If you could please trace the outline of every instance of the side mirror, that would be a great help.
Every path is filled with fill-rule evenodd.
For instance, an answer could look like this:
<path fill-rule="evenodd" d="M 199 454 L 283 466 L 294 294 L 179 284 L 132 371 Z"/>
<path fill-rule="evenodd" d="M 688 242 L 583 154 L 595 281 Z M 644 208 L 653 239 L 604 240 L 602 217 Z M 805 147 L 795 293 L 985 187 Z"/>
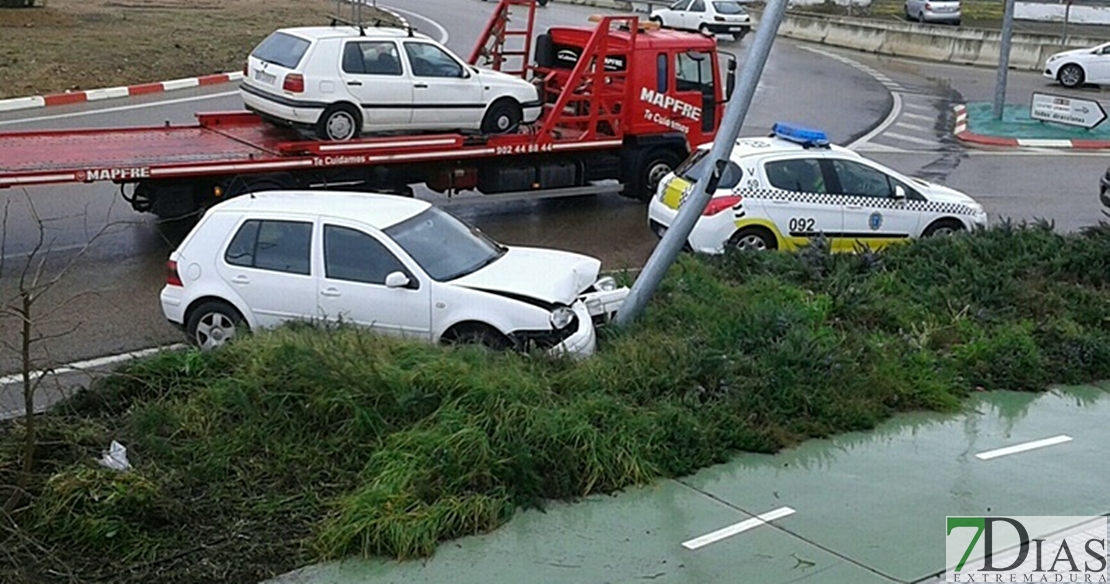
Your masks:
<path fill-rule="evenodd" d="M 403 273 L 399 271 L 395 271 L 388 274 L 385 280 L 385 284 L 387 288 L 400 288 L 407 287 L 411 280 Z"/>
<path fill-rule="evenodd" d="M 906 193 L 904 188 L 900 185 L 896 185 L 894 190 L 893 199 L 904 200 L 906 197 Z"/>

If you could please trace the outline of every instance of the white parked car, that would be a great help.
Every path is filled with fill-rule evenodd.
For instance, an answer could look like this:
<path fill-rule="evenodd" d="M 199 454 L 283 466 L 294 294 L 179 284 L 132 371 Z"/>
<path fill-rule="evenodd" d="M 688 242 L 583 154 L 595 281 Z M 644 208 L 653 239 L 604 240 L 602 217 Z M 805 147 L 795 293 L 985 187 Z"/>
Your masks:
<path fill-rule="evenodd" d="M 679 0 L 665 8 L 655 9 L 648 18 L 664 27 L 670 28 L 699 31 L 705 34 L 729 34 L 739 40 L 751 30 L 750 16 L 741 4 L 734 0 Z"/>
<path fill-rule="evenodd" d="M 1045 67 L 1044 76 L 1059 82 L 1063 86 L 1071 88 L 1077 87 L 1086 83 L 1093 84 L 1105 84 L 1110 83 L 1110 43 L 1105 43 L 1089 48 L 1068 50 L 1054 54 L 1047 59 Z"/>
<path fill-rule="evenodd" d="M 904 7 L 906 18 L 924 23 L 948 23 L 956 25 L 961 24 L 961 4 L 959 0 L 905 0 Z"/>
<path fill-rule="evenodd" d="M 751 250 L 783 249 L 794 250 L 823 233 L 834 251 L 854 251 L 863 243 L 873 249 L 915 238 L 965 231 L 987 226 L 987 216 L 981 206 L 969 196 L 949 188 L 907 176 L 869 160 L 848 149 L 829 144 L 823 132 L 776 123 L 773 137 L 738 139 L 715 192 L 688 239 L 688 246 L 697 252 L 720 253 L 728 246 Z M 709 145 L 703 145 L 662 181 L 649 207 L 649 225 L 660 237 L 673 222 L 692 185 L 709 169 Z"/>
<path fill-rule="evenodd" d="M 606 276 L 599 279 L 600 260 L 579 254 L 545 249 L 503 246 L 451 215 L 423 201 L 391 195 L 327 192 L 270 191 L 233 198 L 212 207 L 169 258 L 167 282 L 159 296 L 166 319 L 185 330 L 190 340 L 204 349 L 216 347 L 246 330 L 272 327 L 289 320 L 341 321 L 370 328 L 377 332 L 436 342 L 475 342 L 496 348 L 537 349 L 582 356 L 591 354 L 595 347 L 595 323 L 610 319 L 629 291 Z"/>
<path fill-rule="evenodd" d="M 533 123 L 540 116 L 542 105 L 537 87 L 519 77 L 470 66 L 439 43 L 423 35 L 392 28 L 366 28 L 363 35 L 356 26 L 285 28 L 270 35 L 253 50 L 245 66 L 240 91 L 245 107 L 276 123 L 311 129 L 320 139 L 341 141 L 356 138 L 362 133 L 389 131 L 480 131 L 487 134 L 513 132 L 523 123 Z"/>

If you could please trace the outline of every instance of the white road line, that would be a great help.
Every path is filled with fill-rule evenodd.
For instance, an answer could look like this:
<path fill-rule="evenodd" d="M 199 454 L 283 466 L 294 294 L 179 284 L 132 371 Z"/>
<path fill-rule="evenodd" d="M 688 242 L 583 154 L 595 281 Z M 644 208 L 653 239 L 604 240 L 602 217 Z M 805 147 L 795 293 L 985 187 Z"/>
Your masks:
<path fill-rule="evenodd" d="M 893 101 L 892 108 L 886 119 L 872 130 L 860 138 L 847 145 L 846 148 L 853 149 L 863 145 L 883 132 L 896 121 L 901 111 L 903 102 L 899 93 L 894 92 L 891 94 Z"/>
<path fill-rule="evenodd" d="M 969 149 L 964 151 L 967 155 L 974 156 L 1037 156 L 1041 157 L 1048 156 L 1096 157 L 1103 158 L 1107 158 L 1107 152 L 1094 150 L 1049 150 L 1027 149 L 999 150 L 983 150 Z"/>
<path fill-rule="evenodd" d="M 936 140 L 928 140 L 893 132 L 886 132 L 883 134 L 883 138 L 888 137 L 909 142 L 926 145 L 935 145 L 937 144 Z"/>
<path fill-rule="evenodd" d="M 694 550 L 743 532 L 795 513 L 795 510 L 789 507 L 783 507 L 755 517 L 729 526 L 700 537 L 683 542 L 682 546 L 690 550 Z"/>
<path fill-rule="evenodd" d="M 931 111 L 934 109 L 930 106 L 926 106 L 910 102 L 906 102 L 905 106 L 910 109 L 915 109 L 921 111 Z"/>
<path fill-rule="evenodd" d="M 70 113 L 0 121 L 0 126 L 7 125 L 23 124 L 51 120 L 102 114 L 163 106 L 184 103 L 209 100 L 238 95 L 238 90 L 207 95 L 152 102 L 150 103 L 138 104 Z"/>
<path fill-rule="evenodd" d="M 886 153 L 897 154 L 917 154 L 921 152 L 920 150 L 909 150 L 873 142 L 869 142 L 854 149 L 860 152 Z M 925 151 L 929 153 L 933 151 Z"/>
<path fill-rule="evenodd" d="M 931 127 L 923 126 L 906 122 L 901 122 L 901 121 L 894 124 L 897 127 L 920 131 L 928 132 L 932 132 L 933 130 Z"/>
<path fill-rule="evenodd" d="M 903 112 L 902 116 L 908 118 L 921 120 L 926 121 L 934 121 L 935 117 L 934 116 L 930 116 L 908 112 Z"/>
<path fill-rule="evenodd" d="M 1060 435 L 1054 437 L 1003 448 L 976 454 L 976 457 L 981 460 L 989 460 L 1008 455 L 1015 454 L 1046 447 L 1065 443 L 1073 440 L 1070 436 L 1064 435 Z"/>
<path fill-rule="evenodd" d="M 434 20 L 421 14 L 407 10 L 398 8 L 391 6 L 382 6 L 391 10 L 424 20 L 438 30 L 440 38 L 437 40 L 442 44 L 447 44 L 450 38 L 449 34 L 445 27 L 444 27 Z"/>
<path fill-rule="evenodd" d="M 1020 146 L 1037 147 L 1062 147 L 1066 148 L 1071 146 L 1072 144 L 1071 140 L 1063 139 L 1019 139 L 1018 142 Z"/>
<path fill-rule="evenodd" d="M 177 344 L 164 347 L 155 347 L 132 352 L 108 356 L 70 363 L 49 371 L 35 371 L 31 373 L 31 379 L 36 379 L 47 373 L 60 374 L 74 372 L 101 367 L 134 359 L 149 356 L 165 350 L 177 350 L 187 346 L 182 344 Z M 13 374 L 0 378 L 0 386 L 21 382 L 23 374 Z"/>

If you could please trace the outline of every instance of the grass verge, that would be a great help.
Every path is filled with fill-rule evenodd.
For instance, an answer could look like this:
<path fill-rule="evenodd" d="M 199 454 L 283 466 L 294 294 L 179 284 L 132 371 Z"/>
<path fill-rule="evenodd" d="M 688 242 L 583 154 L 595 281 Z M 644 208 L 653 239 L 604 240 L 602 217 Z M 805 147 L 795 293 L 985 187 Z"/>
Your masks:
<path fill-rule="evenodd" d="M 247 55 L 267 35 L 281 27 L 327 24 L 337 5 L 333 0 L 52 0 L 43 8 L 0 10 L 0 99 L 14 97 L 129 85 L 241 70 Z M 362 17 L 367 21 L 379 12 L 368 6 Z M 395 24 L 395 17 L 382 12 L 379 17 Z M 344 14 L 349 14 L 349 6 L 342 7 Z"/>
<path fill-rule="evenodd" d="M 378 338 L 350 328 L 324 332 L 300 325 L 257 336 L 216 353 L 178 352 L 138 362 L 43 416 L 44 438 L 32 504 L 12 517 L 24 534 L 0 542 L 11 564 L 0 566 L 0 580 L 10 581 L 67 567 L 82 581 L 139 582 L 255 581 L 315 560 L 359 554 L 410 558 L 432 554 L 438 541 L 497 528 L 518 508 L 612 491 L 724 461 L 735 451 L 771 452 L 809 438 L 870 428 L 899 410 L 954 410 L 976 388 L 1040 391 L 1050 382 L 1072 384 L 1110 378 L 1110 226 L 1071 236 L 1056 235 L 1048 226 L 1003 225 L 984 234 L 921 241 L 884 252 L 832 256 L 819 245 L 797 254 L 729 255 L 717 258 L 685 257 L 673 268 L 644 319 L 631 329 L 606 333 L 598 356 L 581 363 L 469 349 L 451 350 Z M 129 446 L 135 470 L 121 474 L 99 468 L 92 462 L 112 438 Z M 10 484 L 21 427 L 11 424 L 0 433 L 0 484 Z"/>

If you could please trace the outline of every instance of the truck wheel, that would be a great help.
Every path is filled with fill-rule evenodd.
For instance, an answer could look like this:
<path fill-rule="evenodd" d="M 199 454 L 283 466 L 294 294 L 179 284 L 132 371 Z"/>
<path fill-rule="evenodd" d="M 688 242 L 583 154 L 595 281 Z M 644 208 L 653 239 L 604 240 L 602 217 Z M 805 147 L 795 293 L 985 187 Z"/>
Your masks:
<path fill-rule="evenodd" d="M 519 127 L 523 118 L 522 106 L 514 100 L 509 98 L 504 98 L 496 101 L 489 107 L 481 123 L 482 132 L 488 134 L 503 134 L 516 131 Z"/>
<path fill-rule="evenodd" d="M 640 153 L 633 168 L 634 175 L 628 177 L 623 195 L 643 201 L 648 203 L 655 194 L 661 180 L 681 163 L 681 157 L 673 150 L 666 148 L 649 148 Z"/>
<path fill-rule="evenodd" d="M 334 141 L 345 141 L 357 138 L 361 130 L 361 119 L 355 108 L 348 104 L 333 104 L 326 109 L 318 120 L 316 129 L 317 135 L 321 140 Z"/>
<path fill-rule="evenodd" d="M 186 332 L 191 342 L 203 350 L 213 349 L 222 346 L 235 337 L 237 332 L 246 332 L 248 328 L 241 314 L 233 307 L 225 302 L 217 300 L 210 300 L 202 303 L 191 311 L 186 324 Z"/>

